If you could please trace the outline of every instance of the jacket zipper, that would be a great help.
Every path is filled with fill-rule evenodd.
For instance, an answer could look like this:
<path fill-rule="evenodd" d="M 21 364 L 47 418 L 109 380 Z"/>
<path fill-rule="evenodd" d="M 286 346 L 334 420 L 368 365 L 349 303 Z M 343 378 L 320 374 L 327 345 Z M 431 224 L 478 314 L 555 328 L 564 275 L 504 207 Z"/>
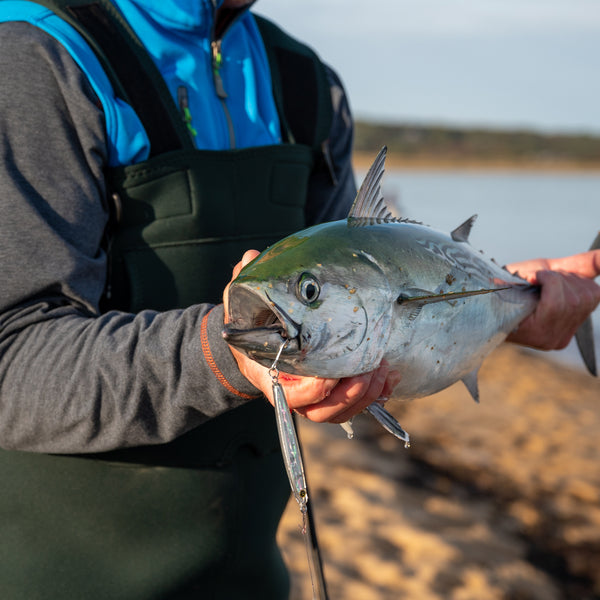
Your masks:
<path fill-rule="evenodd" d="M 189 107 L 189 103 L 188 90 L 184 85 L 180 85 L 177 90 L 177 94 L 179 107 L 181 112 L 181 117 L 187 128 L 193 140 L 197 135 L 197 130 L 193 127 L 192 120 L 192 116 Z"/>
<path fill-rule="evenodd" d="M 216 93 L 222 106 L 226 120 L 229 138 L 230 147 L 235 149 L 236 145 L 235 134 L 232 118 L 226 102 L 228 96 L 225 89 L 221 75 L 220 70 L 222 66 L 223 59 L 221 51 L 222 38 L 211 40 L 212 60 L 212 65 L 213 79 Z"/>
<path fill-rule="evenodd" d="M 236 140 L 232 117 L 226 102 L 228 96 L 226 92 L 220 70 L 223 64 L 223 58 L 221 50 L 223 39 L 230 28 L 239 18 L 243 14 L 247 11 L 254 2 L 250 2 L 242 8 L 236 11 L 231 11 L 225 18 L 223 25 L 217 32 L 218 0 L 212 0 L 213 12 L 213 22 L 211 36 L 211 44 L 212 64 L 213 80 L 216 94 L 219 99 L 223 109 L 227 124 L 230 148 L 236 148 Z"/>

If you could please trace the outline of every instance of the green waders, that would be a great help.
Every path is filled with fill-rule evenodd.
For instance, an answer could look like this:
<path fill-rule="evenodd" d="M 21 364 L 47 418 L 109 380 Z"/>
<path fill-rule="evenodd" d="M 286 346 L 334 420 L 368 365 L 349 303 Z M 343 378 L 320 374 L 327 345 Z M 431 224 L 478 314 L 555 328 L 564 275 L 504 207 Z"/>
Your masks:
<path fill-rule="evenodd" d="M 289 579 L 274 538 L 289 493 L 289 485 L 283 468 L 272 407 L 262 398 L 213 419 L 171 443 L 160 446 L 134 448 L 93 455 L 62 456 L 0 451 L 0 510 L 4 533 L 0 542 L 0 597 L 4 600 L 234 599 L 284 599 L 288 595 Z M 273 72 L 274 92 L 283 126 L 296 143 L 218 152 L 194 150 L 178 112 L 151 61 L 107 1 L 93 2 L 41 1 L 74 25 L 92 45 L 120 93 L 136 108 L 150 138 L 154 154 L 143 163 L 113 170 L 106 175 L 117 210 L 109 235 L 110 269 L 105 306 L 134 312 L 148 308 L 166 310 L 201 302 L 217 302 L 235 264 L 247 248 L 261 249 L 285 234 L 303 228 L 308 179 L 315 175 L 329 129 L 332 108 L 324 67 L 312 52 L 260 18 L 259 22 Z M 294 123 L 294 104 L 301 101 L 307 111 Z M 148 107 L 147 99 L 158 95 L 159 101 Z"/>

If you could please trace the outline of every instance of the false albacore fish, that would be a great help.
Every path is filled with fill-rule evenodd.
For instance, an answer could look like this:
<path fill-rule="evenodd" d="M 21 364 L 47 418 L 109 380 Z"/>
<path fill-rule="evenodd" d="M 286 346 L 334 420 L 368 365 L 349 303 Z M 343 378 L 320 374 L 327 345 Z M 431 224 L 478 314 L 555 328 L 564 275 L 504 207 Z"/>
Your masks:
<path fill-rule="evenodd" d="M 347 219 L 317 225 L 289 236 L 267 249 L 241 271 L 229 288 L 228 321 L 223 334 L 227 342 L 268 367 L 286 342 L 279 359 L 279 369 L 292 374 L 338 378 L 360 374 L 376 368 L 384 359 L 403 376 L 391 397 L 408 400 L 430 395 L 462 379 L 472 396 L 478 401 L 477 372 L 485 356 L 498 345 L 534 310 L 539 298 L 539 290 L 471 248 L 468 239 L 474 216 L 447 235 L 417 222 L 393 217 L 384 203 L 380 188 L 386 152 L 385 147 L 378 155 L 360 189 Z M 592 344 L 586 363 L 595 364 Z M 377 408 L 377 418 L 388 418 Z M 393 432 L 406 440 L 400 428 Z"/>

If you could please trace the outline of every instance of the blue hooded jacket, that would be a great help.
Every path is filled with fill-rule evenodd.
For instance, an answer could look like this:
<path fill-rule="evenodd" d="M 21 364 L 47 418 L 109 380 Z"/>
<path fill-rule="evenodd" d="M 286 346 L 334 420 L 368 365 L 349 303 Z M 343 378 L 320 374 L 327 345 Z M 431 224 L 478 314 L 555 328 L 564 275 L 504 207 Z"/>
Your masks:
<path fill-rule="evenodd" d="M 182 112 L 198 149 L 222 150 L 280 143 L 280 125 L 271 89 L 270 71 L 263 42 L 252 14 L 246 9 L 241 11 L 223 32 L 216 33 L 216 14 L 223 0 L 112 0 L 113 4 L 120 10 L 149 52 Z M 143 161 L 149 156 L 149 141 L 139 120 L 130 106 L 117 97 L 97 58 L 78 32 L 48 9 L 29 0 L 8 0 L 0 2 L 0 21 L 25 21 L 39 27 L 62 43 L 87 76 L 103 107 L 105 114 L 110 166 L 127 165 Z"/>

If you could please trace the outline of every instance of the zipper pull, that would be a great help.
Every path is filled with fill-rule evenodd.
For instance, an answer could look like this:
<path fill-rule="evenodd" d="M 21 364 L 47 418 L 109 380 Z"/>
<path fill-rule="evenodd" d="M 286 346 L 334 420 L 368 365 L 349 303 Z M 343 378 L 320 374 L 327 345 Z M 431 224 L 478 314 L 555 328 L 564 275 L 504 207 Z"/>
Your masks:
<path fill-rule="evenodd" d="M 227 96 L 220 73 L 220 69 L 222 65 L 223 58 L 221 52 L 221 39 L 211 41 L 212 58 L 213 76 L 217 96 L 222 99 L 228 98 Z"/>
<path fill-rule="evenodd" d="M 189 107 L 188 89 L 183 85 L 178 87 L 177 93 L 179 106 L 183 120 L 187 127 L 193 137 L 197 137 L 197 131 L 192 125 L 192 116 Z"/>

